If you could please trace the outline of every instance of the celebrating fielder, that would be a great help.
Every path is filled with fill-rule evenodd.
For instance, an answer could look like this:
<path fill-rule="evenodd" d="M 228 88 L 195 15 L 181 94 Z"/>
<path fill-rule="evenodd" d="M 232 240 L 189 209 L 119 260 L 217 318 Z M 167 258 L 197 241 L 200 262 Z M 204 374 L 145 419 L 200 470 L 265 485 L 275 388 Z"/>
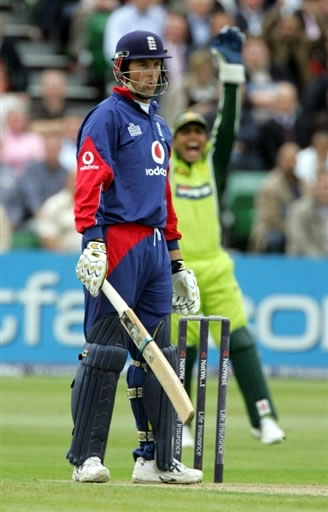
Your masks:
<path fill-rule="evenodd" d="M 221 245 L 220 234 L 218 198 L 222 195 L 227 177 L 227 171 L 240 109 L 240 86 L 244 81 L 244 69 L 241 58 L 242 46 L 242 36 L 237 28 L 224 28 L 214 39 L 211 44 L 212 52 L 218 57 L 219 75 L 222 86 L 219 106 L 210 141 L 207 137 L 205 119 L 197 113 L 190 111 L 184 112 L 176 119 L 173 129 L 173 151 L 171 161 L 173 203 L 179 219 L 179 228 L 183 235 L 180 246 L 187 264 L 194 270 L 200 290 L 201 304 L 201 312 L 205 315 L 222 315 L 231 319 L 230 357 L 234 372 L 246 405 L 254 436 L 258 438 L 265 444 L 279 443 L 285 438 L 284 433 L 276 423 L 277 414 L 264 376 L 253 335 L 247 328 L 247 321 L 240 290 L 234 275 L 233 261 Z M 196 323 L 189 323 L 187 340 L 189 345 L 187 351 L 186 388 L 190 394 L 191 372 L 197 353 L 198 331 Z M 177 341 L 178 317 L 173 315 L 173 340 Z M 188 427 L 183 429 L 185 445 L 192 440 Z M 211 327 L 214 340 L 218 343 L 220 337 L 214 322 Z"/>
<path fill-rule="evenodd" d="M 176 367 L 176 349 L 171 343 L 170 318 L 173 297 L 173 309 L 181 309 L 193 313 L 199 310 L 198 287 L 192 272 L 185 268 L 179 250 L 177 220 L 172 201 L 168 173 L 171 137 L 167 124 L 156 112 L 157 104 L 152 97 L 165 91 L 168 84 L 164 65 L 165 59 L 169 58 L 160 38 L 152 32 L 135 31 L 125 35 L 118 41 L 114 58 L 114 76 L 121 86 L 114 87 L 112 94 L 89 113 L 82 124 L 78 136 L 78 166 L 75 199 L 76 229 L 83 234 L 83 252 L 77 265 L 77 276 L 85 286 L 85 313 L 84 328 L 86 343 L 80 357 L 81 362 L 72 386 L 71 408 L 74 425 L 72 443 L 66 458 L 74 465 L 73 480 L 80 482 L 107 482 L 110 478 L 109 470 L 103 465 L 118 379 L 130 352 L 131 362 L 127 376 L 128 392 L 138 432 L 139 445 L 133 453 L 135 463 L 132 478 L 132 482 L 191 483 L 202 481 L 202 472 L 185 466 L 172 458 L 172 406 L 161 386 L 139 351 L 124 331 L 118 315 L 101 290 L 103 282 L 106 278 L 134 311 L 172 366 Z"/>

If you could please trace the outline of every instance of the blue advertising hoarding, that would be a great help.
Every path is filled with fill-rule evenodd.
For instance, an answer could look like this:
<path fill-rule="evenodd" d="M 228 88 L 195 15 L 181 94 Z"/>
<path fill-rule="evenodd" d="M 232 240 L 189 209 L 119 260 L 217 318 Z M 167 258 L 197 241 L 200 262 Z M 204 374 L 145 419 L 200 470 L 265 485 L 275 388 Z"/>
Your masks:
<path fill-rule="evenodd" d="M 286 372 L 294 367 L 294 375 L 297 369 L 320 369 L 328 371 L 328 259 L 310 259 L 279 256 L 264 256 L 245 255 L 234 257 L 235 261 L 236 275 L 243 290 L 250 324 L 255 334 L 264 364 L 281 373 L 281 369 L 285 366 Z"/>
<path fill-rule="evenodd" d="M 278 373 L 284 368 L 295 374 L 300 369 L 322 373 L 328 370 L 328 259 L 311 260 L 283 257 L 265 257 L 234 254 L 237 278 L 243 290 L 251 328 L 255 334 L 264 365 Z M 1 292 L 0 343 L 2 364 L 76 364 L 78 351 L 83 344 L 83 295 L 80 283 L 75 276 L 75 267 L 78 255 L 66 255 L 40 251 L 18 251 L 1 255 Z"/>

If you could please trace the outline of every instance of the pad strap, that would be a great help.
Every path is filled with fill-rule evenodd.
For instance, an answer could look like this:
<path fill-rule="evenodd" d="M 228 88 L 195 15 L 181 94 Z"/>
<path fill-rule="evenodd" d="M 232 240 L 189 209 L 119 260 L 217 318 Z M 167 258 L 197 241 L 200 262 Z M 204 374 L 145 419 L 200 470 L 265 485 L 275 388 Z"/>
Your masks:
<path fill-rule="evenodd" d="M 147 443 L 154 442 L 154 438 L 153 433 L 152 431 L 138 431 L 137 438 L 138 436 L 138 441 L 141 443 Z"/>
<path fill-rule="evenodd" d="M 127 396 L 129 400 L 140 398 L 142 398 L 143 394 L 143 387 L 135 387 L 133 388 L 128 388 L 127 391 Z"/>
<path fill-rule="evenodd" d="M 147 363 L 145 362 L 143 362 L 131 359 L 133 360 L 130 361 L 130 365 L 145 369 L 149 368 L 148 367 Z"/>

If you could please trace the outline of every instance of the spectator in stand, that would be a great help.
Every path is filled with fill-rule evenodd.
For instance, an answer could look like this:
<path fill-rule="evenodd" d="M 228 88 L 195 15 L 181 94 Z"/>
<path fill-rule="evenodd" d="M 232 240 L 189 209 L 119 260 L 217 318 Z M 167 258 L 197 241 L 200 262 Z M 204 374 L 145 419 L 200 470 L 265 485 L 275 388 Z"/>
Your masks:
<path fill-rule="evenodd" d="M 237 11 L 237 6 L 238 0 L 216 0 L 215 11 L 217 12 L 219 11 L 227 13 L 232 16 L 234 17 Z"/>
<path fill-rule="evenodd" d="M 282 14 L 280 10 L 274 8 L 268 11 L 263 23 L 263 36 L 268 45 L 273 65 L 279 68 L 283 68 L 288 80 L 294 84 L 297 89 L 300 95 L 310 82 L 311 78 L 310 65 L 310 42 L 306 37 L 300 18 L 295 14 Z"/>
<path fill-rule="evenodd" d="M 260 125 L 256 120 L 254 114 L 254 110 L 248 101 L 244 89 L 242 106 L 240 118 L 239 128 L 235 137 L 235 140 L 229 164 L 229 170 L 240 170 L 249 171 L 260 170 L 266 170 L 259 146 L 260 130 Z"/>
<path fill-rule="evenodd" d="M 311 192 L 294 202 L 290 208 L 287 218 L 287 224 L 286 228 L 287 238 L 287 254 L 315 257 L 328 257 L 328 172 L 319 173 L 314 187 Z"/>
<path fill-rule="evenodd" d="M 37 161 L 31 161 L 26 167 L 23 175 L 19 181 L 19 192 L 21 199 L 22 209 L 20 221 L 20 227 L 24 227 L 27 221 L 33 228 L 33 220 L 44 203 L 49 197 L 63 189 L 66 182 L 67 170 L 59 164 L 59 157 L 61 146 L 61 138 L 59 134 L 55 132 L 45 135 L 45 157 Z"/>
<path fill-rule="evenodd" d="M 317 0 L 319 5 L 320 17 L 322 23 L 324 27 L 328 27 L 328 4 L 326 0 Z M 328 49 L 327 48 L 326 53 L 328 53 Z"/>
<path fill-rule="evenodd" d="M 248 35 L 257 36 L 262 35 L 263 23 L 265 12 L 265 0 L 239 0 L 237 10 L 235 14 L 235 24 L 239 27 L 241 31 Z"/>
<path fill-rule="evenodd" d="M 38 0 L 36 8 L 36 21 L 42 31 L 42 35 L 45 40 L 51 40 L 58 44 L 58 52 L 66 53 L 70 30 L 71 25 L 81 0 Z"/>
<path fill-rule="evenodd" d="M 39 237 L 40 241 L 42 247 L 52 251 L 71 252 L 80 252 L 81 248 L 81 235 L 76 232 L 74 218 L 74 200 L 73 200 L 75 185 L 75 174 L 76 166 L 67 173 L 65 185 L 63 189 L 48 198 L 37 213 L 35 221 L 35 230 Z"/>
<path fill-rule="evenodd" d="M 78 69 L 78 60 L 85 60 L 83 53 L 85 44 L 85 28 L 87 19 L 92 13 L 97 4 L 97 0 L 84 0 L 80 0 L 76 7 L 75 12 L 70 24 L 68 37 L 67 52 L 66 52 L 71 59 L 71 70 Z"/>
<path fill-rule="evenodd" d="M 28 96 L 26 92 L 28 85 L 28 73 L 26 68 L 22 62 L 20 55 L 16 47 L 16 40 L 6 36 L 3 33 L 3 17 L 0 15 L 0 93 L 1 97 L 0 120 L 0 136 L 5 132 L 5 122 L 8 112 L 16 108 L 22 102 L 28 102 Z"/>
<path fill-rule="evenodd" d="M 254 118 L 259 122 L 264 122 L 271 116 L 271 108 L 275 90 L 275 82 L 287 79 L 283 69 L 279 69 L 272 64 L 268 48 L 265 40 L 261 37 L 249 36 L 244 43 L 243 58 L 245 69 L 247 82 L 245 88 L 246 99 L 253 111 Z"/>
<path fill-rule="evenodd" d="M 86 21 L 85 34 L 85 48 L 90 57 L 90 63 L 87 68 L 88 84 L 97 87 L 99 91 L 99 98 L 101 99 L 106 96 L 106 82 L 107 84 L 109 74 L 113 67 L 112 62 L 108 63 L 105 57 L 103 47 L 105 28 L 112 13 L 118 7 L 119 3 L 117 0 L 94 0 L 93 9 Z"/>
<path fill-rule="evenodd" d="M 13 111 L 20 110 L 24 107 L 27 113 L 29 109 L 29 97 L 24 93 L 1 93 L 0 116 L 0 139 L 7 130 L 7 119 L 9 112 Z"/>
<path fill-rule="evenodd" d="M 315 132 L 312 138 L 312 142 L 310 146 L 300 151 L 297 156 L 296 175 L 310 186 L 312 186 L 317 182 L 317 178 L 320 174 L 325 172 L 328 173 L 328 125 L 327 127 L 327 131 Z"/>
<path fill-rule="evenodd" d="M 170 78 L 170 86 L 165 94 L 158 98 L 161 113 L 168 123 L 172 123 L 175 116 L 175 108 L 179 108 L 180 102 L 183 101 L 180 94 L 180 85 L 184 82 L 190 54 L 190 43 L 191 39 L 188 21 L 185 15 L 174 11 L 169 10 L 168 13 L 166 26 L 165 26 L 163 39 L 169 55 L 172 55 L 173 59 L 167 59 L 167 64 L 168 74 Z"/>
<path fill-rule="evenodd" d="M 226 11 L 222 10 L 218 8 L 218 9 L 214 10 L 213 14 L 211 16 L 210 22 L 211 36 L 213 37 L 222 29 L 226 26 L 231 26 L 235 25 L 234 18 L 232 14 Z"/>
<path fill-rule="evenodd" d="M 309 43 L 310 63 L 311 75 L 314 77 L 319 76 L 327 70 L 327 54 L 328 48 L 327 44 L 328 32 L 328 18 L 325 19 L 324 3 L 319 0 L 303 0 L 303 2 L 295 12 L 296 16 L 300 18 L 302 27 Z M 328 13 L 328 8 L 326 8 L 326 12 Z"/>
<path fill-rule="evenodd" d="M 211 37 L 211 16 L 215 6 L 214 0 L 186 0 L 184 3 L 186 16 L 190 27 L 192 44 L 193 48 L 202 48 L 207 46 Z"/>
<path fill-rule="evenodd" d="M 70 39 L 68 47 L 68 52 L 72 62 L 73 69 L 86 72 L 86 81 L 89 86 L 95 87 L 99 90 L 98 99 L 100 102 L 106 95 L 106 86 L 108 77 L 113 66 L 113 62 L 108 62 L 104 54 L 103 45 L 105 28 L 110 16 L 115 9 L 120 5 L 118 0 L 93 0 L 93 2 L 83 0 L 80 4 L 72 21 L 70 33 Z"/>
<path fill-rule="evenodd" d="M 106 24 L 104 34 L 103 50 L 106 59 L 112 66 L 112 60 L 115 50 L 117 41 L 126 33 L 136 30 L 149 30 L 163 37 L 164 29 L 166 23 L 167 9 L 160 5 L 161 2 L 157 3 L 152 0 L 127 0 L 127 2 L 113 11 Z"/>
<path fill-rule="evenodd" d="M 15 172 L 7 165 L 0 162 L 0 205 L 5 209 L 6 215 L 12 231 L 20 224 L 22 217 L 22 202 L 18 186 L 19 180 Z"/>
<path fill-rule="evenodd" d="M 25 167 L 30 160 L 35 160 L 42 159 L 45 154 L 45 147 L 43 138 L 38 134 L 31 131 L 29 124 L 30 122 L 27 110 L 27 106 L 25 102 L 17 102 L 8 113 L 5 123 L 2 136 L 2 144 L 1 159 L 2 163 L 12 168 L 16 175 L 21 175 Z"/>
<path fill-rule="evenodd" d="M 219 95 L 219 88 L 217 78 L 217 70 L 211 54 L 208 49 L 199 49 L 191 52 L 188 62 L 187 72 L 181 82 L 171 86 L 166 93 L 166 97 L 161 107 L 161 114 L 165 118 L 169 125 L 172 125 L 177 113 L 192 107 L 192 111 L 196 111 L 206 117 L 210 127 L 215 117 L 216 107 Z"/>
<path fill-rule="evenodd" d="M 301 134 L 301 130 L 299 120 L 299 106 L 297 92 L 296 88 L 290 82 L 278 82 L 276 85 L 272 103 L 272 108 L 271 117 L 262 124 L 260 132 L 259 145 L 265 168 L 270 169 L 275 165 L 276 155 L 281 145 L 286 142 L 294 142 L 298 143 Z"/>
<path fill-rule="evenodd" d="M 76 143 L 78 131 L 81 124 L 83 120 L 81 116 L 68 112 L 62 120 L 60 132 L 61 136 L 61 147 L 59 157 L 59 161 L 61 165 L 69 171 L 76 167 Z"/>
<path fill-rule="evenodd" d="M 276 166 L 264 179 L 255 200 L 256 212 L 255 219 L 250 238 L 250 250 L 255 252 L 266 253 L 284 253 L 286 242 L 286 220 L 288 208 L 294 200 L 299 198 L 305 192 L 305 186 L 295 174 L 296 158 L 300 147 L 293 143 L 284 143 L 278 152 Z"/>
<path fill-rule="evenodd" d="M 12 232 L 16 223 L 16 219 L 20 219 L 21 203 L 17 186 L 17 177 L 14 171 L 7 165 L 3 164 L 0 159 L 0 226 L 1 230 L 0 243 L 0 252 L 10 249 L 12 242 Z M 2 155 L 1 146 L 0 148 L 0 155 Z"/>
<path fill-rule="evenodd" d="M 163 37 L 165 46 L 167 48 L 168 54 L 172 56 L 172 59 L 168 59 L 167 67 L 171 80 L 175 82 L 175 83 L 181 81 L 184 77 L 186 71 L 188 56 L 190 48 L 191 35 L 187 19 L 184 15 L 174 11 L 168 11 L 168 13 Z"/>
<path fill-rule="evenodd" d="M 40 87 L 40 99 L 35 101 L 32 105 L 31 114 L 32 120 L 55 120 L 57 121 L 64 117 L 67 109 L 67 102 L 66 98 L 67 88 L 67 77 L 65 73 L 59 70 L 51 69 L 42 71 Z"/>
<path fill-rule="evenodd" d="M 27 70 L 21 59 L 14 40 L 2 34 L 2 23 L 0 17 L 0 95 L 11 92 L 24 92 L 27 90 L 28 82 L 28 75 Z"/>
<path fill-rule="evenodd" d="M 302 111 L 300 115 L 301 132 L 300 141 L 302 147 L 307 147 L 311 142 L 313 134 L 317 131 L 326 131 L 328 126 L 328 72 L 319 77 L 311 83 L 305 91 L 302 100 Z"/>

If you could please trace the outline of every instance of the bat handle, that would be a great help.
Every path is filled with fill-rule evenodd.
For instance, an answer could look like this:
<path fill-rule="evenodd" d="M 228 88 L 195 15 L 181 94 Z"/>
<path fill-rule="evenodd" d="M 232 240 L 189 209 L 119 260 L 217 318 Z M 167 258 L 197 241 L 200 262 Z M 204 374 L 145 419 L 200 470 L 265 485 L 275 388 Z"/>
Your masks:
<path fill-rule="evenodd" d="M 152 337 L 150 335 L 146 337 L 141 344 L 139 348 L 139 352 L 140 351 L 142 355 L 143 353 L 143 352 L 147 346 L 150 342 L 154 341 Z"/>

